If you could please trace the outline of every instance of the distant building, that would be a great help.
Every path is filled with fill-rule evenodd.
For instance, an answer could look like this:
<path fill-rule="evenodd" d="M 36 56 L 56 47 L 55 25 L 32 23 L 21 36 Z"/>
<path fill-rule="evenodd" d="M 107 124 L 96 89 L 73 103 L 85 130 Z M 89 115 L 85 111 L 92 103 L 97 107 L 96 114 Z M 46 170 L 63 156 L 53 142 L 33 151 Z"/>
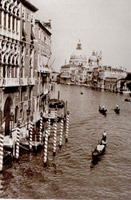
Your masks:
<path fill-rule="evenodd" d="M 52 71 L 50 75 L 50 78 L 52 82 L 58 82 L 58 77 L 60 73 L 58 72 Z"/>
<path fill-rule="evenodd" d="M 76 65 L 76 66 L 80 66 L 83 67 L 81 66 L 85 67 L 87 64 L 87 58 L 85 53 L 82 49 L 81 43 L 79 39 L 79 42 L 77 44 L 76 50 L 74 51 L 70 57 L 69 64 Z"/>
<path fill-rule="evenodd" d="M 60 83 L 69 84 L 84 84 L 86 80 L 86 73 L 87 59 L 85 54 L 82 49 L 80 41 L 79 41 L 76 48 L 75 53 L 74 51 L 70 57 L 69 64 L 65 65 L 62 66 L 60 72 Z"/>
<path fill-rule="evenodd" d="M 120 91 L 120 86 L 118 86 L 118 81 L 125 79 L 127 75 L 127 72 L 125 70 L 121 69 L 114 68 L 110 66 L 104 66 L 100 68 L 99 71 L 99 79 L 98 84 L 99 88 L 100 88 L 112 91 Z"/>

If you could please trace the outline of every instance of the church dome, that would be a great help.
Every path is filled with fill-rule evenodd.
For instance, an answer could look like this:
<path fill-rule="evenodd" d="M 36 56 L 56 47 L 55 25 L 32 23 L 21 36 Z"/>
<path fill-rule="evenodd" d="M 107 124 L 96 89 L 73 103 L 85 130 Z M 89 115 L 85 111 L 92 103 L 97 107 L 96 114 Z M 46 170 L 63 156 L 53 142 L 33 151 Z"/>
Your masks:
<path fill-rule="evenodd" d="M 98 62 L 99 61 L 95 52 L 94 50 L 92 53 L 92 55 L 89 59 L 89 62 L 94 63 Z"/>
<path fill-rule="evenodd" d="M 82 65 L 86 65 L 87 61 L 87 58 L 83 50 L 82 49 L 80 41 L 79 41 L 76 48 L 75 53 L 74 51 L 70 57 L 70 62 L 71 64 Z"/>

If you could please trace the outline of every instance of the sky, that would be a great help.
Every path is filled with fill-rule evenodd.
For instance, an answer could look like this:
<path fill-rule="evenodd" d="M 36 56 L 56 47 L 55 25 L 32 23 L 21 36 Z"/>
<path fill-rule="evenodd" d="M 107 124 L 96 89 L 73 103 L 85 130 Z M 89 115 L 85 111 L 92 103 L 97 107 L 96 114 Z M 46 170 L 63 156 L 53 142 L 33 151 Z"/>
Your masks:
<path fill-rule="evenodd" d="M 92 54 L 92 50 L 98 51 L 102 51 L 102 64 L 118 68 L 121 66 L 124 68 L 127 68 L 127 71 L 131 72 L 131 0 L 36 0 L 31 0 L 29 1 L 39 9 L 36 14 L 36 18 L 42 21 L 46 22 L 50 19 L 51 21 L 52 29 L 50 30 L 52 34 L 52 53 L 51 64 L 55 71 L 59 71 L 61 66 L 65 64 L 65 60 L 68 64 L 71 55 L 75 50 L 78 42 L 80 39 L 85 55 L 89 58 Z"/>

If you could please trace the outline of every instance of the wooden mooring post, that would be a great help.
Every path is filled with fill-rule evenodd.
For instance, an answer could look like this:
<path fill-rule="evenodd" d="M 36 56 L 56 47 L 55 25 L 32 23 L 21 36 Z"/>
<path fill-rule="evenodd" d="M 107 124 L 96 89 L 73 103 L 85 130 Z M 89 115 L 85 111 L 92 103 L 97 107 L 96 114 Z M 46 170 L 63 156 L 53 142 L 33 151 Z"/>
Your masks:
<path fill-rule="evenodd" d="M 48 151 L 47 153 L 48 149 L 48 130 L 46 130 L 45 133 L 45 137 L 44 150 L 44 167 L 48 166 L 47 165 L 47 159 Z"/>
<path fill-rule="evenodd" d="M 20 135 L 20 121 L 18 121 L 17 126 L 17 131 L 16 144 L 16 156 L 15 154 L 16 159 L 19 159 L 19 149 Z"/>
<path fill-rule="evenodd" d="M 54 133 L 53 142 L 53 156 L 56 156 L 56 141 L 57 137 L 56 139 L 57 133 L 57 120 L 55 120 L 53 133 Z"/>
<path fill-rule="evenodd" d="M 62 146 L 63 132 L 64 124 L 63 115 L 60 122 L 60 130 L 59 143 L 59 148 L 63 147 Z"/>
<path fill-rule="evenodd" d="M 32 120 L 30 123 L 30 127 L 29 140 L 29 149 L 32 150 L 32 137 L 34 126 L 34 124 Z"/>
<path fill-rule="evenodd" d="M 3 168 L 3 162 L 4 152 L 2 151 L 4 151 L 3 147 L 4 139 L 3 131 L 4 132 L 3 128 L 1 125 L 0 134 L 0 172 L 2 172 Z"/>
<path fill-rule="evenodd" d="M 69 111 L 67 111 L 66 118 L 66 124 L 65 137 L 65 141 L 67 144 L 68 140 L 69 128 Z"/>
<path fill-rule="evenodd" d="M 53 156 L 56 156 L 56 141 L 57 137 L 56 139 L 57 135 L 57 117 L 58 117 L 57 113 L 57 109 L 56 107 L 55 114 L 54 127 L 53 134 L 54 132 L 53 143 Z"/>
<path fill-rule="evenodd" d="M 39 133 L 39 141 L 42 142 L 43 141 L 42 137 L 43 137 L 42 133 L 43 123 L 43 113 L 41 112 L 40 124 Z"/>
<path fill-rule="evenodd" d="M 48 131 L 48 137 L 50 137 L 51 131 L 51 116 L 50 111 L 49 109 L 48 118 L 48 129 L 47 127 Z"/>

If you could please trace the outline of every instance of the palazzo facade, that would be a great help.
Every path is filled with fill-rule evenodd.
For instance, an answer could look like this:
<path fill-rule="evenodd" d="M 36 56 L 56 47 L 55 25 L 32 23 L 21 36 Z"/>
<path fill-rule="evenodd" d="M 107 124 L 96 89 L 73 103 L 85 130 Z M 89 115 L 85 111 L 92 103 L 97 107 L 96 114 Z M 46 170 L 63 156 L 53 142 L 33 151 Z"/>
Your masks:
<path fill-rule="evenodd" d="M 5 135 L 14 135 L 17 126 L 17 122 L 20 121 L 21 127 L 22 127 L 21 132 L 26 133 L 30 120 L 36 120 L 34 113 L 37 109 L 40 113 L 39 104 L 35 111 L 34 105 L 37 105 L 37 98 L 40 105 L 40 100 L 36 97 L 40 96 L 42 90 L 44 94 L 45 85 L 50 81 L 38 81 L 39 76 L 43 77 L 43 75 L 39 75 L 40 70 L 39 69 L 40 65 L 36 60 L 37 56 L 36 54 L 40 51 L 43 56 L 44 52 L 45 51 L 41 52 L 41 47 L 37 50 L 38 37 L 37 36 L 37 26 L 35 15 L 38 9 L 29 1 L 25 0 L 0 0 L 0 125 L 3 125 Z M 44 46 L 46 54 L 48 54 L 49 60 L 51 55 L 50 38 L 51 34 L 43 25 L 43 30 L 49 39 L 49 43 Z M 45 74 L 44 79 L 49 79 L 49 68 L 47 74 L 44 70 L 41 74 Z M 45 38 L 43 37 L 39 46 L 43 46 L 44 40 Z M 41 88 L 40 92 L 37 88 Z M 48 93 L 46 89 L 47 95 Z"/>

